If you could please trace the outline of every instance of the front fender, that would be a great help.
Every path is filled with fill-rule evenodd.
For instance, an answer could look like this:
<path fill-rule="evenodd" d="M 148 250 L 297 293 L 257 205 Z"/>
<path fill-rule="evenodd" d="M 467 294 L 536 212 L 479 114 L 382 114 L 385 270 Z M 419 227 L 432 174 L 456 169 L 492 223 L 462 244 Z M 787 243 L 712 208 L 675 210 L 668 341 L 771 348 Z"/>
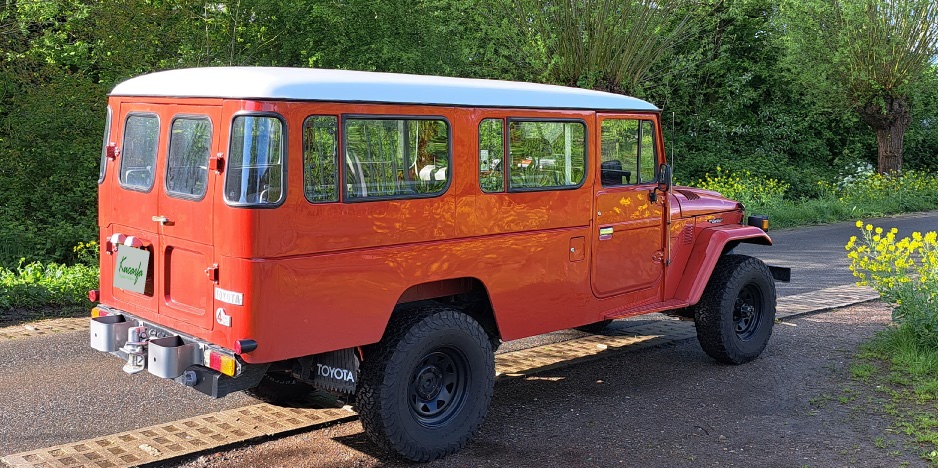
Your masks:
<path fill-rule="evenodd" d="M 673 298 L 692 305 L 698 302 L 725 247 L 729 243 L 735 241 L 765 245 L 772 245 L 772 240 L 765 232 L 754 226 L 731 225 L 709 228 L 701 231 L 697 237 L 683 273 L 680 277 L 679 284 Z"/>

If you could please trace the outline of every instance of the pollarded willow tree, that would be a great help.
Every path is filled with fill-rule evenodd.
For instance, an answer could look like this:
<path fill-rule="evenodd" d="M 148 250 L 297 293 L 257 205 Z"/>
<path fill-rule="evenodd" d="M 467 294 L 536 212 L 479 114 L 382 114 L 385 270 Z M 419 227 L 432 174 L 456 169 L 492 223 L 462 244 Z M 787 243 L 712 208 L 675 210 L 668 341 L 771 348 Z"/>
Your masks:
<path fill-rule="evenodd" d="M 788 25 L 796 46 L 809 60 L 805 66 L 825 71 L 815 77 L 833 87 L 849 104 L 876 134 L 878 146 L 878 169 L 880 173 L 901 172 L 904 136 L 912 120 L 909 101 L 915 87 L 924 83 L 927 74 L 936 72 L 935 61 L 938 56 L 938 2 L 933 0 L 790 0 L 785 5 L 798 13 L 788 18 L 797 18 Z"/>
<path fill-rule="evenodd" d="M 686 0 L 522 0 L 517 3 L 516 16 L 523 28 L 531 34 L 531 40 L 540 44 L 549 64 L 547 79 L 556 83 L 622 93 L 634 94 L 643 81 L 653 78 L 660 69 L 654 68 L 673 46 L 689 37 L 689 15 L 683 10 Z"/>

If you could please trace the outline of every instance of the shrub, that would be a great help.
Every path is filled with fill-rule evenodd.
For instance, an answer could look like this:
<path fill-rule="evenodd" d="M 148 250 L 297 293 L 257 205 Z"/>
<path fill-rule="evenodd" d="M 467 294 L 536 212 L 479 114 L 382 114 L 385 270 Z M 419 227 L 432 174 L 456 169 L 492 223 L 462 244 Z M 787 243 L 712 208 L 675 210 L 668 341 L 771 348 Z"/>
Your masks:
<path fill-rule="evenodd" d="M 921 345 L 938 349 L 938 236 L 934 231 L 926 233 L 915 232 L 909 237 L 896 240 L 897 229 L 893 228 L 885 233 L 882 227 L 877 227 L 858 221 L 857 226 L 861 231 L 861 236 L 852 236 L 846 246 L 851 263 L 850 269 L 862 285 L 869 285 L 878 291 L 883 299 L 894 304 L 893 320 L 912 334 Z"/>
<path fill-rule="evenodd" d="M 35 308 L 53 306 L 90 306 L 87 296 L 87 291 L 98 287 L 98 268 L 80 264 L 69 266 L 60 264 L 35 262 L 27 264 L 21 263 L 16 269 L 0 268 L 0 312 L 16 308 Z"/>
<path fill-rule="evenodd" d="M 938 203 L 938 175 L 916 171 L 907 171 L 899 175 L 883 175 L 875 173 L 845 183 L 840 190 L 840 200 L 849 207 L 856 207 L 866 209 L 865 215 L 871 216 L 908 211 L 920 211 L 934 208 Z"/>
<path fill-rule="evenodd" d="M 748 171 L 733 173 L 724 170 L 718 166 L 716 174 L 711 177 L 710 173 L 705 174 L 704 179 L 698 180 L 697 187 L 718 192 L 727 197 L 741 202 L 748 208 L 758 211 L 762 211 L 767 208 L 781 204 L 790 185 L 775 179 L 754 176 Z"/>
<path fill-rule="evenodd" d="M 747 171 L 732 172 L 717 168 L 716 175 L 706 174 L 705 178 L 696 182 L 698 187 L 716 191 L 745 205 L 749 213 L 768 215 L 775 227 L 781 227 L 834 222 L 859 217 L 872 217 L 905 212 L 924 211 L 938 208 L 938 174 L 916 171 L 907 171 L 900 175 L 879 175 L 867 167 L 858 166 L 835 181 L 807 181 L 797 188 L 797 193 L 803 194 L 810 193 L 810 197 L 798 196 L 793 187 L 781 180 L 754 175 Z"/>

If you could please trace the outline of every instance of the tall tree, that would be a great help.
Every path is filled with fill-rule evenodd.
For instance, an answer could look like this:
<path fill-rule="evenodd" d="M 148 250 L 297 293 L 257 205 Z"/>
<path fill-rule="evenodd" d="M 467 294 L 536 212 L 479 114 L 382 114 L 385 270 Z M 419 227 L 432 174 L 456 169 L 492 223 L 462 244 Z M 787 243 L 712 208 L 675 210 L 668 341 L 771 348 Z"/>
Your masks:
<path fill-rule="evenodd" d="M 878 146 L 878 168 L 880 173 L 899 172 L 902 168 L 904 136 L 911 122 L 910 101 L 914 88 L 933 72 L 932 64 L 938 54 L 938 3 L 933 0 L 867 0 L 851 1 L 829 0 L 788 0 L 785 5 L 793 12 L 788 25 L 799 53 L 809 58 L 810 67 L 816 67 L 812 81 L 832 86 L 836 95 L 841 95 L 876 134 Z"/>
<path fill-rule="evenodd" d="M 531 31 L 531 42 L 541 43 L 550 63 L 547 79 L 564 85 L 585 87 L 623 93 L 634 94 L 640 83 L 654 73 L 655 66 L 672 46 L 689 37 L 689 17 L 680 8 L 686 3 L 682 0 L 562 0 L 555 2 L 545 2 L 538 0 L 522 0 L 517 3 L 516 18 Z"/>

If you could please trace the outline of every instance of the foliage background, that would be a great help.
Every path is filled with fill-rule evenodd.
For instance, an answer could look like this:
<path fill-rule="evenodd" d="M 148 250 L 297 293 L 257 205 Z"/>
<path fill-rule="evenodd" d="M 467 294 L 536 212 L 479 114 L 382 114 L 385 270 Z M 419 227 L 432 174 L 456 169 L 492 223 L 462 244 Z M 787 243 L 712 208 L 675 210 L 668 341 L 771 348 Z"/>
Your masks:
<path fill-rule="evenodd" d="M 73 245 L 96 237 L 96 179 L 107 93 L 117 82 L 142 73 L 177 67 L 236 64 L 339 68 L 564 83 L 609 88 L 601 76 L 587 70 L 578 77 L 558 74 L 559 58 L 551 53 L 560 37 L 556 29 L 538 27 L 528 15 L 536 1 L 483 0 L 0 0 L 0 200 L 0 264 L 15 267 L 21 259 L 74 263 Z M 876 137 L 829 85 L 789 26 L 809 22 L 798 9 L 773 0 L 704 0 L 681 2 L 658 27 L 663 31 L 682 31 L 656 58 L 651 72 L 618 90 L 649 100 L 674 116 L 674 132 L 665 132 L 674 153 L 677 177 L 692 182 L 721 170 L 787 183 L 786 200 L 825 197 L 824 188 L 876 161 Z M 938 76 L 933 66 L 912 92 L 913 121 L 906 139 L 905 168 L 932 171 L 938 166 Z M 610 35 L 622 25 L 612 22 Z"/>

